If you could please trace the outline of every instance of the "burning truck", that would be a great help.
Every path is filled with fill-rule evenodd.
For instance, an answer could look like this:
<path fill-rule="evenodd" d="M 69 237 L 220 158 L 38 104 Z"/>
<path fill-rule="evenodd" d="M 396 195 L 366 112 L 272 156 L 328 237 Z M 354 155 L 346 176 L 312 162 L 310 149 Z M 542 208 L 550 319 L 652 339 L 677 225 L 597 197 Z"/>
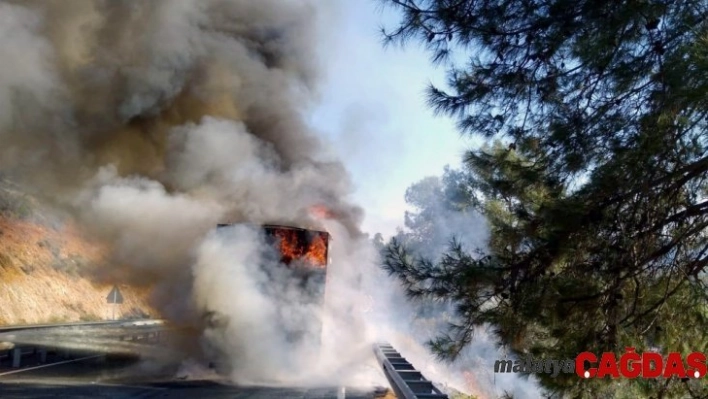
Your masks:
<path fill-rule="evenodd" d="M 330 234 L 324 231 L 288 226 L 267 224 L 254 226 L 261 231 L 269 249 L 268 253 L 264 255 L 262 270 L 268 277 L 268 283 L 261 288 L 278 306 L 281 313 L 277 325 L 271 326 L 284 332 L 288 342 L 295 345 L 319 346 L 322 332 L 321 311 L 324 305 L 327 268 L 330 262 L 329 254 Z M 223 317 L 210 312 L 208 323 L 213 327 L 229 322 Z M 218 224 L 217 231 L 228 228 L 239 224 Z"/>

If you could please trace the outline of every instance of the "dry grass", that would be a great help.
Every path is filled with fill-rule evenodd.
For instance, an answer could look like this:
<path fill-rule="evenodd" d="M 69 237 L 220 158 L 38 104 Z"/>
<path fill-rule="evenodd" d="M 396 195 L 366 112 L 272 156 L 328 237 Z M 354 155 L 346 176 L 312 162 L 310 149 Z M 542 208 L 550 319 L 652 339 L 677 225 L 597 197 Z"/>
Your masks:
<path fill-rule="evenodd" d="M 384 394 L 380 394 L 375 396 L 376 399 L 397 399 L 396 395 L 394 393 L 391 389 L 387 389 L 387 390 Z"/>
<path fill-rule="evenodd" d="M 92 283 L 84 276 L 90 267 L 104 261 L 105 249 L 83 237 L 71 226 L 56 230 L 26 220 L 0 216 L 0 312 L 0 324 L 14 324 L 100 320 L 110 317 L 111 309 L 105 300 L 111 286 Z M 124 313 L 153 313 L 145 303 L 146 293 L 127 287 L 121 287 L 126 302 L 117 309 L 117 315 Z"/>

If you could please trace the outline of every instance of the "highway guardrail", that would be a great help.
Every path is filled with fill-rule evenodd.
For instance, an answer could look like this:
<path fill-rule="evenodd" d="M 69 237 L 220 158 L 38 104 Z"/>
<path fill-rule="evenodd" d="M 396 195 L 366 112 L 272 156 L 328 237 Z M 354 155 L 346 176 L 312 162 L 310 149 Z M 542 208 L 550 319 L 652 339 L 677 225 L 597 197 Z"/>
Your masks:
<path fill-rule="evenodd" d="M 449 399 L 447 395 L 434 386 L 432 382 L 425 378 L 421 372 L 419 371 L 388 343 L 379 343 L 374 345 L 374 352 L 394 392 L 399 399 Z"/>
<path fill-rule="evenodd" d="M 32 330 L 60 330 L 87 327 L 91 328 L 98 327 L 106 327 L 117 330 L 110 332 L 119 341 L 159 342 L 161 338 L 161 333 L 168 330 L 164 324 L 164 320 L 148 319 L 138 319 L 134 320 L 118 320 L 112 321 L 68 323 L 6 326 L 0 326 L 0 363 L 10 357 L 12 368 L 20 368 L 23 358 L 29 355 L 38 355 L 41 364 L 46 361 L 48 350 L 57 351 L 52 345 L 28 344 L 20 340 L 16 342 L 16 335 L 25 333 Z"/>
<path fill-rule="evenodd" d="M 147 323 L 159 324 L 164 323 L 164 320 L 158 319 L 136 319 L 134 320 L 121 320 L 107 321 L 85 322 L 50 324 L 20 325 L 10 325 L 0 326 L 0 333 L 3 333 L 22 330 L 72 327 L 100 326 L 113 325 L 117 326 L 126 324 L 129 325 L 144 325 Z"/>

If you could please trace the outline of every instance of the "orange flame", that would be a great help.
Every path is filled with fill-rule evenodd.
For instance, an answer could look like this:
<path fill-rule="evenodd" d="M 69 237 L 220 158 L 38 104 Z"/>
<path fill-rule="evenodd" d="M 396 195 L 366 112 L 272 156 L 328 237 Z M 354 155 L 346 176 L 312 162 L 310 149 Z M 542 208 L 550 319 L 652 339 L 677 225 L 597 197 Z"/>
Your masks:
<path fill-rule="evenodd" d="M 481 399 L 487 398 L 489 396 L 484 396 L 479 392 L 482 392 L 478 384 L 477 380 L 472 372 L 468 371 L 463 371 L 463 377 L 465 380 L 467 386 L 466 387 L 469 391 L 474 392 L 477 397 Z"/>
<path fill-rule="evenodd" d="M 327 262 L 326 255 L 327 257 L 327 246 L 322 233 L 316 233 L 315 237 L 310 244 L 307 252 L 305 258 L 312 264 L 320 267 L 324 267 Z"/>
<path fill-rule="evenodd" d="M 303 242 L 301 234 L 296 230 L 282 229 L 277 229 L 274 234 L 279 240 L 279 244 L 281 257 L 281 261 L 286 264 L 289 264 L 295 260 L 303 260 L 311 266 L 321 268 L 325 268 L 327 264 L 327 246 L 326 233 L 316 232 L 308 232 L 314 235 L 313 239 L 308 242 Z"/>
<path fill-rule="evenodd" d="M 309 211 L 311 215 L 319 219 L 331 219 L 335 218 L 334 212 L 325 206 L 320 204 L 321 205 L 315 205 L 309 208 Z"/>
<path fill-rule="evenodd" d="M 282 263 L 290 264 L 293 260 L 302 257 L 302 248 L 298 244 L 297 235 L 295 231 L 282 229 L 278 229 L 275 234 L 279 239 L 280 243 L 280 251 L 282 258 Z"/>

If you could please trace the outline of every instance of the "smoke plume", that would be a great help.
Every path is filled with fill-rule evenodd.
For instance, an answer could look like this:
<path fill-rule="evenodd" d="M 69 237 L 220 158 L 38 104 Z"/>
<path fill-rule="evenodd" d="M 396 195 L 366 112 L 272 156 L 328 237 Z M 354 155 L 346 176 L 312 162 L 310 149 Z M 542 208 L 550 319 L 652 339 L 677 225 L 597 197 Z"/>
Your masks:
<path fill-rule="evenodd" d="M 388 281 L 388 287 L 380 290 L 378 301 L 396 309 L 385 313 L 397 317 L 387 323 L 378 323 L 386 328 L 383 333 L 398 348 L 429 378 L 444 384 L 449 388 L 468 393 L 473 393 L 480 398 L 504 397 L 505 392 L 516 398 L 534 398 L 542 396 L 538 380 L 532 376 L 528 378 L 515 374 L 494 373 L 494 362 L 505 358 L 514 359 L 513 354 L 507 353 L 488 324 L 475 329 L 473 342 L 463 348 L 455 362 L 440 362 L 425 348 L 425 344 L 447 330 L 451 322 L 459 325 L 460 319 L 454 302 L 425 299 L 409 301 L 400 285 Z M 442 176 L 429 176 L 411 185 L 406 192 L 406 202 L 412 208 L 405 212 L 405 228 L 399 230 L 395 238 L 408 249 L 413 257 L 421 257 L 439 263 L 454 239 L 468 254 L 477 255 L 477 250 L 487 251 L 490 233 L 486 220 L 470 203 L 465 190 L 469 187 L 467 183 L 472 177 L 466 169 L 457 170 L 445 167 Z"/>
<path fill-rule="evenodd" d="M 173 0 L 166 1 L 46 0 L 5 1 L 0 4 L 0 171 L 40 199 L 76 219 L 87 234 L 111 247 L 110 262 L 95 269 L 95 280 L 152 287 L 152 304 L 171 322 L 201 327 L 203 313 L 216 311 L 231 317 L 226 330 L 199 330 L 204 348 L 215 347 L 231 356 L 233 373 L 239 381 L 255 381 L 267 374 L 278 378 L 278 350 L 284 346 L 282 334 L 273 330 L 273 322 L 282 312 L 262 288 L 270 284 L 281 288 L 286 300 L 298 293 L 287 285 L 287 276 L 267 277 L 253 265 L 265 263 L 261 236 L 245 229 L 226 237 L 210 234 L 218 222 L 279 223 L 322 228 L 326 227 L 308 211 L 314 206 L 325 206 L 334 218 L 328 228 L 340 231 L 342 260 L 353 257 L 346 249 L 360 238 L 361 209 L 348 202 L 352 183 L 339 161 L 326 157 L 322 144 L 304 122 L 303 115 L 316 98 L 318 77 L 316 38 L 323 30 L 321 8 L 306 0 Z M 251 364 L 247 370 L 237 364 Z"/>
<path fill-rule="evenodd" d="M 163 317 L 194 332 L 181 341 L 182 358 L 219 359 L 237 383 L 300 384 L 387 384 L 371 355 L 371 341 L 388 340 L 427 371 L 428 354 L 418 344 L 424 337 L 399 334 L 423 327 L 409 322 L 418 312 L 405 301 L 399 287 L 378 269 L 375 248 L 358 232 L 363 211 L 349 202 L 352 186 L 343 164 L 326 156 L 324 147 L 302 118 L 316 98 L 319 78 L 316 39 L 326 31 L 326 2 L 302 0 L 22 0 L 0 2 L 0 171 L 49 206 L 79 222 L 86 234 L 110 247 L 109 263 L 96 267 L 91 276 L 97 281 L 150 287 L 152 304 Z M 216 223 L 286 224 L 325 229 L 333 235 L 324 310 L 311 309 L 300 301 L 304 287 L 293 287 L 290 272 L 276 264 L 259 231 L 244 225 L 214 233 Z M 324 327 L 320 352 L 309 341 L 293 348 L 282 326 L 302 325 L 306 314 L 315 315 Z M 310 213 L 312 206 L 325 206 L 330 218 L 323 221 Z M 225 316 L 214 325 L 204 322 L 205 313 Z M 451 376 L 444 371 L 427 377 L 445 379 Z M 434 225 L 450 227 L 457 216 Z"/>

